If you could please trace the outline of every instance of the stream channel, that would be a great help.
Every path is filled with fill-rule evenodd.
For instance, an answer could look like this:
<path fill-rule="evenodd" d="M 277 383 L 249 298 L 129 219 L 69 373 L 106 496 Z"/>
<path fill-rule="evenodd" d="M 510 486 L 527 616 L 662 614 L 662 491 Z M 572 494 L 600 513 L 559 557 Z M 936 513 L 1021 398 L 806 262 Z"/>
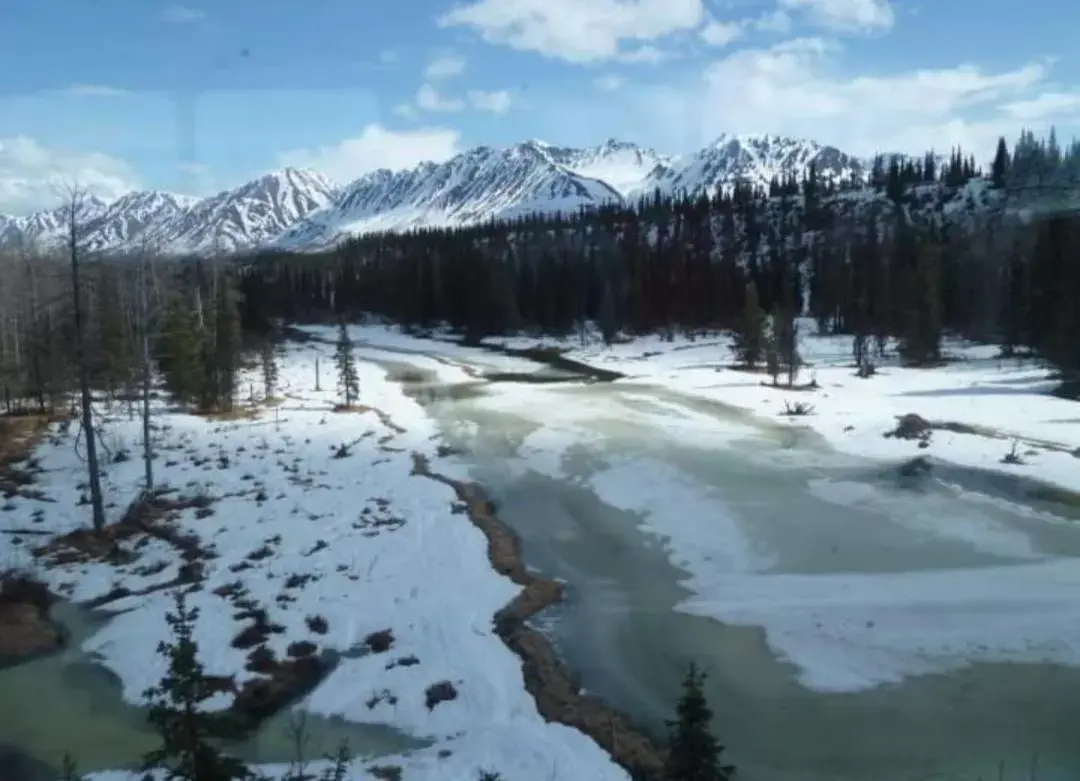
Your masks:
<path fill-rule="evenodd" d="M 521 360 L 521 371 L 499 373 L 497 362 L 460 359 L 484 379 L 451 385 L 438 381 L 440 355 L 363 349 L 364 358 L 384 367 L 437 421 L 456 458 L 496 501 L 500 517 L 521 536 L 527 564 L 568 584 L 567 602 L 543 614 L 540 625 L 588 690 L 624 711 L 649 731 L 662 734 L 691 660 L 710 673 L 705 689 L 715 712 L 714 728 L 745 781 L 882 781 L 931 779 L 1029 779 L 1034 760 L 1040 781 L 1080 778 L 1080 670 L 1049 664 L 979 663 L 847 693 L 824 692 L 804 686 L 797 668 L 773 650 L 760 626 L 736 625 L 678 609 L 694 597 L 685 584 L 689 574 L 672 563 L 666 541 L 642 528 L 643 515 L 631 508 L 643 485 L 625 484 L 626 503 L 595 487 L 607 471 L 636 462 L 679 474 L 707 503 L 659 494 L 685 515 L 716 513 L 719 532 L 739 528 L 743 553 L 717 556 L 716 569 L 723 574 L 751 552 L 767 574 L 895 573 L 999 567 L 1053 557 L 1080 557 L 1080 530 L 1066 507 L 1035 506 L 1025 482 L 942 466 L 915 481 L 898 476 L 897 464 L 870 463 L 836 453 L 809 430 L 784 427 L 719 404 L 630 380 L 611 384 Z M 32 762 L 7 775 L 3 762 L 27 755 L 57 767 L 65 750 L 78 756 L 82 772 L 129 766 L 155 743 L 142 710 L 123 704 L 118 683 L 77 647 L 104 617 L 69 605 L 55 615 L 71 635 L 68 650 L 0 670 L 0 775 L 7 781 L 35 781 L 43 776 Z M 356 753 L 391 754 L 420 744 L 390 729 L 311 717 L 313 746 L 330 750 L 344 737 Z M 286 718 L 279 715 L 237 751 L 250 761 L 283 762 L 293 758 Z M 980 524 L 997 529 L 997 544 L 979 544 L 969 531 Z"/>
<path fill-rule="evenodd" d="M 1045 663 L 981 663 L 912 676 L 855 692 L 823 692 L 801 684 L 798 669 L 771 649 L 761 626 L 733 625 L 675 608 L 695 596 L 686 588 L 687 572 L 671 563 L 667 541 L 642 529 L 643 516 L 632 510 L 637 496 L 648 494 L 651 470 L 677 473 L 706 503 L 658 493 L 671 513 L 716 513 L 718 534 L 739 528 L 742 554 L 716 555 L 716 569 L 738 568 L 740 556 L 754 560 L 766 575 L 827 576 L 838 573 L 954 573 L 1080 555 L 1077 509 L 1036 501 L 1040 486 L 1033 481 L 935 463 L 931 476 L 901 476 L 900 466 L 841 455 L 808 429 L 786 427 L 715 402 L 635 381 L 591 382 L 548 367 L 527 381 L 515 375 L 485 385 L 445 386 L 403 357 L 383 364 L 437 420 L 447 441 L 458 449 L 472 476 L 495 500 L 499 516 L 521 536 L 527 565 L 568 582 L 568 601 L 543 615 L 541 626 L 588 691 L 598 695 L 655 734 L 662 735 L 690 661 L 709 672 L 706 691 L 715 712 L 714 727 L 741 779 L 749 781 L 883 781 L 925 779 L 1077 779 L 1080 772 L 1080 669 Z M 647 466 L 627 472 L 598 496 L 605 472 L 636 462 Z M 1076 632 L 1063 621 L 1065 640 Z"/>

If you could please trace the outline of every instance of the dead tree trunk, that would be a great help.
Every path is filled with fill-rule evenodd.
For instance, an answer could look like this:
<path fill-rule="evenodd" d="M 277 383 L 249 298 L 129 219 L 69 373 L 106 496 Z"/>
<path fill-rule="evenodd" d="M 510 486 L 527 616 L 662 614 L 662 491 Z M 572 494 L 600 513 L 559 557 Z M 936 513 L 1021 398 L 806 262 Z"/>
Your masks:
<path fill-rule="evenodd" d="M 82 426 L 86 439 L 88 475 L 91 498 L 93 529 L 100 532 L 106 524 L 98 463 L 96 435 L 94 427 L 90 381 L 83 318 L 77 228 L 77 219 L 82 203 L 82 192 L 74 188 L 70 194 L 68 206 L 68 246 L 70 255 L 75 345 L 80 390 Z"/>
<path fill-rule="evenodd" d="M 138 278 L 139 296 L 139 316 L 141 347 L 141 392 L 142 414 L 143 452 L 145 482 L 145 491 L 149 493 L 154 489 L 153 463 L 153 446 L 151 434 L 151 412 L 150 398 L 152 383 L 151 348 L 150 341 L 150 319 L 147 287 L 148 283 L 148 259 L 145 252 L 140 262 Z"/>

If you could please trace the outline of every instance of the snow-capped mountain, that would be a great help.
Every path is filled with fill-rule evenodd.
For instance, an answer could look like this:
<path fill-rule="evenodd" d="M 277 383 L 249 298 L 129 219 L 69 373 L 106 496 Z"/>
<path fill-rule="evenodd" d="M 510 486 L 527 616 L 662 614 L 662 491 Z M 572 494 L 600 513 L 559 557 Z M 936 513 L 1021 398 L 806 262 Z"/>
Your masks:
<path fill-rule="evenodd" d="M 232 252 L 246 250 L 265 245 L 312 212 L 334 201 L 338 190 L 328 179 L 315 171 L 287 168 L 281 171 L 265 175 L 234 190 L 229 190 L 199 201 L 153 225 L 136 237 L 135 241 L 149 241 L 152 245 L 183 253 Z"/>
<path fill-rule="evenodd" d="M 669 171 L 676 157 L 660 154 L 653 150 L 613 139 L 609 139 L 600 146 L 583 149 L 556 147 L 537 141 L 531 142 L 543 150 L 553 162 L 581 176 L 605 182 L 624 197 L 633 196 L 652 186 L 653 182 L 662 177 Z"/>
<path fill-rule="evenodd" d="M 92 251 L 101 251 L 116 248 L 130 248 L 136 246 L 147 231 L 177 218 L 198 203 L 199 198 L 156 191 L 130 193 L 113 202 L 98 216 L 84 225 L 83 246 Z"/>
<path fill-rule="evenodd" d="M 585 206 L 622 199 L 618 190 L 603 181 L 581 175 L 556 162 L 547 145 L 527 141 L 505 149 L 479 147 L 458 155 L 443 164 L 423 163 L 410 170 L 395 172 L 380 170 L 366 175 L 346 188 L 336 202 L 308 216 L 279 236 L 272 245 L 284 248 L 309 248 L 333 244 L 348 236 L 381 231 L 397 231 L 417 228 L 470 225 L 496 218 L 508 218 L 542 211 L 572 213 Z"/>
<path fill-rule="evenodd" d="M 97 251 L 132 251 L 146 245 L 171 253 L 233 252 L 265 247 L 315 250 L 364 233 L 432 227 L 463 226 L 539 212 L 567 212 L 632 198 L 655 191 L 696 194 L 743 181 L 765 186 L 773 177 L 803 176 L 813 163 L 822 179 L 865 178 L 869 165 L 837 149 L 811 141 L 765 135 L 748 136 L 724 135 L 703 149 L 681 158 L 613 139 L 585 149 L 555 146 L 534 139 L 505 148 L 477 147 L 441 163 L 424 162 L 409 170 L 378 170 L 340 188 L 315 171 L 287 168 L 202 200 L 161 192 L 134 192 L 110 204 L 88 199 L 79 227 L 84 247 Z M 0 246 L 23 242 L 52 242 L 63 236 L 66 213 L 62 208 L 22 217 L 0 217 Z"/>
<path fill-rule="evenodd" d="M 56 208 L 19 217 L 0 217 L 0 246 L 46 244 L 65 239 L 68 234 L 68 226 L 70 214 L 68 205 L 61 205 Z M 78 211 L 76 217 L 77 227 L 84 228 L 102 215 L 108 209 L 108 202 L 92 196 L 81 199 L 77 204 Z"/>
<path fill-rule="evenodd" d="M 729 135 L 725 134 L 709 145 L 650 179 L 649 184 L 665 191 L 694 193 L 743 182 L 766 187 L 773 178 L 802 177 L 813 163 L 821 180 L 839 181 L 865 178 L 867 170 L 863 162 L 832 147 L 808 140 L 766 135 Z"/>

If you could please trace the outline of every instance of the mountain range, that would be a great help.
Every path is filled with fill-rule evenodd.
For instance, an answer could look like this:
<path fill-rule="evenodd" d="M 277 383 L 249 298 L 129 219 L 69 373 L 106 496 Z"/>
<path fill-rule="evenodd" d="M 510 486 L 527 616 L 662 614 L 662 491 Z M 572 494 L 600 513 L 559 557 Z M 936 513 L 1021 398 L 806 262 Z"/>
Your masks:
<path fill-rule="evenodd" d="M 313 250 L 329 247 L 349 237 L 374 232 L 469 225 L 537 213 L 571 212 L 605 203 L 632 200 L 653 192 L 697 194 L 743 182 L 765 185 L 774 177 L 804 176 L 812 163 L 824 180 L 866 179 L 870 163 L 818 142 L 770 135 L 725 135 L 691 155 L 675 156 L 613 139 L 591 148 L 558 147 L 534 139 L 505 148 L 476 147 L 441 163 L 425 162 L 405 171 L 376 170 L 342 186 L 313 170 L 286 168 L 204 199 L 156 191 L 132 192 L 110 203 L 94 198 L 84 200 L 76 217 L 78 240 L 87 251 L 133 252 L 147 249 L 165 254 L 202 254 L 247 251 L 262 248 Z M 25 216 L 0 216 L 0 246 L 54 244 L 67 236 L 68 210 L 62 207 Z"/>

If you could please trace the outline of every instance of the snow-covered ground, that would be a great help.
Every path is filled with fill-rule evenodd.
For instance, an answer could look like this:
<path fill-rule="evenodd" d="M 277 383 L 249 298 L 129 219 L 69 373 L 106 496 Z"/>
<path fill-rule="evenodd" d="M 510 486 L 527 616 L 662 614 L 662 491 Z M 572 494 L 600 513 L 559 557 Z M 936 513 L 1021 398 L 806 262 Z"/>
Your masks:
<path fill-rule="evenodd" d="M 1080 560 L 1055 548 L 1076 548 L 1073 523 L 958 488 L 944 495 L 892 496 L 860 481 L 814 480 L 804 489 L 839 509 L 853 506 L 873 514 L 874 528 L 829 526 L 826 534 L 866 552 L 865 571 L 785 572 L 785 559 L 814 532 L 789 533 L 790 544 L 763 543 L 764 534 L 721 492 L 665 461 L 606 453 L 611 465 L 591 479 L 591 487 L 605 502 L 643 515 L 643 529 L 663 539 L 672 561 L 689 573 L 684 583 L 694 593 L 679 609 L 731 623 L 764 626 L 772 649 L 795 664 L 805 686 L 826 691 L 858 691 L 923 673 L 947 671 L 974 661 L 1053 662 L 1080 666 Z M 720 336 L 693 341 L 647 338 L 608 347 L 522 338 L 491 340 L 508 347 L 560 346 L 569 358 L 685 393 L 743 408 L 781 424 L 811 427 L 843 454 L 895 462 L 921 455 L 960 465 L 1035 478 L 1071 491 L 1080 490 L 1080 404 L 1051 396 L 1046 370 L 1030 362 L 998 360 L 996 348 L 951 342 L 946 347 L 954 362 L 929 370 L 904 369 L 887 360 L 874 378 L 858 379 L 850 365 L 850 338 L 804 336 L 800 350 L 808 363 L 799 380 L 817 379 L 819 390 L 791 391 L 762 386 L 762 376 L 733 370 L 729 339 Z M 495 409 L 543 409 L 544 427 L 526 437 L 521 451 L 530 467 L 554 476 L 562 475 L 561 456 L 571 448 L 596 444 L 582 421 L 603 414 L 627 417 L 635 414 L 599 396 L 559 407 L 536 386 L 495 393 L 484 403 Z M 712 449 L 746 434 L 743 426 L 712 423 L 684 408 L 681 418 L 656 416 L 651 425 L 673 429 L 674 437 Z M 930 419 L 978 426 L 988 434 L 963 434 L 935 429 L 928 445 L 883 436 L 908 412 Z M 910 571 L 874 570 L 875 546 L 890 546 L 889 539 L 912 546 Z M 418 349 L 425 342 L 372 325 L 357 332 L 361 339 L 402 349 Z M 929 567 L 918 561 L 918 544 L 953 550 L 967 563 Z M 479 355 L 477 350 L 428 341 L 427 348 L 450 358 Z M 786 401 L 813 404 L 811 416 L 790 417 L 783 414 Z M 1016 439 L 1023 464 L 1002 462 Z"/>
<path fill-rule="evenodd" d="M 301 705 L 315 713 L 395 726 L 436 744 L 409 756 L 380 758 L 378 765 L 401 765 L 408 779 L 467 778 L 481 768 L 515 779 L 626 778 L 601 749 L 577 731 L 543 722 L 522 683 L 520 662 L 491 631 L 491 617 L 518 589 L 488 567 L 484 537 L 453 506 L 449 488 L 410 473 L 412 451 L 430 454 L 437 472 L 464 477 L 463 464 L 436 456 L 436 425 L 376 365 L 360 364 L 361 403 L 386 413 L 336 413 L 331 344 L 289 344 L 281 364 L 282 404 L 262 409 L 254 420 L 213 421 L 159 409 L 157 478 L 185 495 L 207 496 L 213 512 L 185 509 L 175 523 L 218 554 L 205 562 L 205 586 L 191 600 L 202 611 L 196 635 L 209 672 L 246 677 L 247 652 L 231 645 L 244 624 L 215 590 L 239 582 L 284 632 L 270 635 L 267 646 L 283 658 L 290 643 L 307 639 L 322 649 L 354 651 L 370 633 L 389 628 L 395 641 L 387 653 L 348 656 Z M 803 682 L 818 689 L 856 690 L 977 659 L 1051 660 L 1080 665 L 1080 559 L 1045 553 L 1021 531 L 986 516 L 918 528 L 894 506 L 882 518 L 908 533 L 947 537 L 1008 560 L 977 567 L 899 572 L 784 573 L 784 552 L 764 547 L 722 495 L 672 465 L 639 459 L 616 462 L 592 478 L 592 488 L 605 500 L 643 513 L 643 528 L 662 539 L 693 593 L 679 608 L 729 622 L 764 626 L 772 649 L 798 666 Z M 809 335 L 802 340 L 803 381 L 816 377 L 817 391 L 788 391 L 761 386 L 762 376 L 732 370 L 730 343 L 724 336 L 671 342 L 653 337 L 617 345 L 558 343 L 575 360 L 688 394 L 737 406 L 782 424 L 812 427 L 844 454 L 894 460 L 919 456 L 1032 477 L 1080 492 L 1080 406 L 1049 396 L 1045 371 L 1030 363 L 999 361 L 993 347 L 949 343 L 955 361 L 942 368 L 915 371 L 884 362 L 875 378 L 858 379 L 850 367 L 850 340 Z M 117 675 L 132 703 L 163 672 L 154 645 L 166 634 L 167 591 L 111 602 L 115 618 L 84 643 Z M 85 467 L 69 436 L 40 447 L 38 487 L 54 502 L 15 499 L 0 516 L 5 526 L 62 532 L 88 525 L 89 509 L 77 503 Z M 503 385 L 491 394 L 491 404 L 528 408 L 548 425 L 529 436 L 520 452 L 531 466 L 556 475 L 560 449 L 603 446 L 603 438 L 584 424 L 606 400 L 598 396 L 575 409 L 553 406 L 543 387 Z M 523 359 L 410 336 L 382 326 L 357 326 L 359 358 L 386 358 L 363 344 L 411 353 L 407 362 L 448 382 L 476 382 L 476 368 L 508 372 L 536 369 Z M 181 560 L 170 544 L 151 540 L 128 566 L 84 563 L 39 570 L 55 588 L 77 600 L 93 599 L 120 585 L 138 591 L 175 577 Z M 104 439 L 111 453 L 129 449 L 132 459 L 107 464 L 105 482 L 111 520 L 117 519 L 140 488 L 139 423 L 117 408 L 107 413 Z M 929 447 L 882 436 L 906 413 L 993 429 L 1001 438 L 934 430 Z M 747 433 L 744 425 L 721 431 L 685 407 L 678 416 L 653 415 L 652 424 L 679 428 L 676 436 L 714 446 Z M 0 562 L 28 564 L 27 541 L 0 534 Z M 430 709 L 423 703 L 428 685 L 451 680 L 459 695 Z M 813 415 L 785 417 L 784 401 L 812 403 Z M 809 487 L 843 506 L 842 484 Z M 1024 464 L 1001 463 L 1016 438 Z M 314 392 L 315 356 L 320 355 L 322 392 Z M 513 347 L 536 346 L 537 339 L 500 340 Z M 326 620 L 325 634 L 308 625 L 314 615 Z M 314 576 L 300 585 L 285 585 L 290 576 Z M 340 444 L 349 444 L 348 458 L 332 457 Z M 260 387 L 254 372 L 241 385 Z M 392 664 L 412 656 L 418 664 Z"/>
<path fill-rule="evenodd" d="M 800 323 L 800 352 L 807 365 L 800 371 L 800 384 L 815 378 L 821 389 L 813 391 L 791 391 L 763 386 L 764 376 L 732 369 L 731 339 L 725 336 L 668 341 L 655 335 L 605 347 L 593 336 L 584 347 L 577 339 L 560 342 L 522 337 L 489 340 L 493 344 L 519 348 L 539 345 L 569 347 L 566 357 L 598 368 L 609 369 L 766 416 L 773 420 L 814 429 L 840 451 L 870 458 L 894 459 L 924 455 L 959 465 L 1028 476 L 1073 491 L 1080 491 L 1080 403 L 1049 395 L 1056 383 L 1048 379 L 1048 370 L 1031 361 L 1000 359 L 998 347 L 947 340 L 944 350 L 953 361 L 939 368 L 917 369 L 899 367 L 892 351 L 873 378 L 857 378 L 852 367 L 851 337 L 818 335 L 812 320 Z M 946 421 L 993 429 L 1001 438 L 936 430 L 928 449 L 919 449 L 916 442 L 882 436 L 896 427 L 897 416 L 915 413 L 930 421 Z M 784 416 L 785 402 L 806 402 L 814 407 L 811 416 Z M 1001 462 L 1016 440 L 1024 464 L 1008 464 Z"/>
<path fill-rule="evenodd" d="M 641 459 L 615 465 L 592 481 L 604 501 L 645 514 L 645 529 L 664 538 L 673 560 L 691 574 L 684 583 L 695 593 L 679 609 L 731 623 L 764 626 L 772 649 L 796 665 L 803 684 L 824 691 L 858 691 L 923 673 L 948 671 L 974 661 L 1023 661 L 1080 665 L 1080 558 L 1058 555 L 1053 544 L 1072 532 L 1071 523 L 956 490 L 971 501 L 963 505 L 932 497 L 893 499 L 862 483 L 820 480 L 810 486 L 812 493 L 839 506 L 862 506 L 878 514 L 882 525 L 912 536 L 960 545 L 985 560 L 983 565 L 898 572 L 830 572 L 807 574 L 784 572 L 784 552 L 753 544 L 760 537 L 739 518 L 740 511 L 667 464 Z M 819 391 L 787 391 L 761 386 L 761 376 L 733 370 L 730 343 L 725 337 L 669 343 L 656 337 L 613 346 L 576 346 L 566 356 L 588 364 L 745 409 L 777 421 L 814 428 L 836 449 L 854 456 L 895 460 L 923 455 L 960 465 L 1031 477 L 1073 492 L 1080 490 L 1080 404 L 1051 396 L 1047 371 L 1029 362 L 999 360 L 997 348 L 951 342 L 946 350 L 955 361 L 938 369 L 905 369 L 889 361 L 873 378 L 859 379 L 851 368 L 850 337 L 804 337 L 800 350 L 808 364 L 799 381 L 818 380 Z M 927 449 L 910 440 L 884 437 L 907 412 L 929 420 L 962 423 L 997 433 L 999 437 L 934 430 Z M 812 416 L 784 416 L 785 403 L 801 401 L 814 406 Z M 854 527 L 846 533 L 845 546 L 871 536 Z M 1016 440 L 1023 464 L 1002 462 Z M 506 345 L 520 347 L 536 343 L 525 338 Z M 813 324 L 803 323 L 802 332 L 814 333 Z M 876 556 L 866 547 L 868 567 Z"/>
<path fill-rule="evenodd" d="M 543 721 L 523 684 L 520 661 L 492 631 L 492 615 L 516 595 L 519 588 L 489 567 L 485 539 L 463 514 L 452 512 L 453 494 L 445 485 L 411 474 L 411 452 L 428 453 L 436 470 L 453 476 L 454 464 L 436 456 L 435 428 L 422 409 L 372 364 L 359 363 L 360 404 L 384 412 L 332 412 L 337 398 L 330 345 L 288 345 L 280 361 L 282 404 L 261 408 L 256 419 L 215 421 L 161 409 L 156 416 L 157 483 L 178 489 L 178 495 L 209 497 L 211 511 L 190 508 L 179 513 L 174 525 L 217 554 L 206 560 L 203 587 L 188 599 L 200 612 L 195 634 L 208 673 L 250 678 L 244 667 L 249 651 L 233 647 L 233 640 L 248 622 L 234 619 L 235 605 L 220 591 L 238 583 L 283 631 L 269 636 L 267 646 L 282 660 L 291 643 L 307 640 L 328 651 L 357 651 L 371 633 L 390 629 L 394 645 L 383 653 L 349 654 L 299 706 L 315 713 L 392 726 L 435 744 L 410 756 L 380 758 L 377 765 L 400 765 L 409 779 L 470 778 L 483 768 L 516 780 L 623 779 L 627 776 L 597 745 L 576 730 Z M 121 680 L 125 699 L 135 704 L 165 670 L 155 646 L 168 635 L 164 615 L 173 606 L 169 589 L 113 601 L 105 608 L 117 614 L 83 645 Z M 49 502 L 16 498 L 3 509 L 4 527 L 66 532 L 89 525 L 89 507 L 78 503 L 86 468 L 71 436 L 56 436 L 38 449 L 38 488 Z M 34 569 L 56 589 L 77 601 L 94 599 L 121 585 L 136 592 L 175 578 L 182 559 L 169 544 L 155 539 L 136 549 L 137 559 L 126 566 L 88 562 Z M 118 520 L 141 487 L 140 422 L 116 407 L 104 413 L 103 439 L 107 447 L 104 483 L 110 521 Z M 32 565 L 27 548 L 43 538 L 0 535 L 0 562 Z M 441 681 L 451 681 L 458 697 L 428 708 L 425 689 Z M 418 358 L 416 362 L 460 380 L 466 376 L 437 361 Z M 315 355 L 320 355 L 322 392 L 314 391 Z M 239 387 L 261 387 L 261 380 L 252 372 Z M 356 762 L 354 777 L 365 777 L 365 762 Z M 123 449 L 131 459 L 112 462 Z M 334 457 L 343 443 L 349 455 Z"/>

